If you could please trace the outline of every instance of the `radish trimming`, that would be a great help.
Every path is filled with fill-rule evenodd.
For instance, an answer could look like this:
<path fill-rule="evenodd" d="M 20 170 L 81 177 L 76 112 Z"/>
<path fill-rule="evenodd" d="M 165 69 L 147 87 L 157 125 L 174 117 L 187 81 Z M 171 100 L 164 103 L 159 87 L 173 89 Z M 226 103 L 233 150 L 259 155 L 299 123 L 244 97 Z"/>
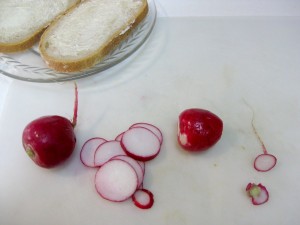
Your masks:
<path fill-rule="evenodd" d="M 248 183 L 246 190 L 249 196 L 252 200 L 252 204 L 255 205 L 260 205 L 266 203 L 269 199 L 269 194 L 267 189 L 266 188 L 266 187 L 259 183 L 257 186 L 255 183 Z"/>

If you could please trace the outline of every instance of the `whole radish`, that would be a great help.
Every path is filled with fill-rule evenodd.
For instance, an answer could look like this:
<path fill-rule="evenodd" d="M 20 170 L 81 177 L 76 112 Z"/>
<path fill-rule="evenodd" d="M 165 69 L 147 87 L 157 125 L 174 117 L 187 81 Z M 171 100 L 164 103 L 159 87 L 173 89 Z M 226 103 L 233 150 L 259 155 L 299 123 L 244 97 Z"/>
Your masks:
<path fill-rule="evenodd" d="M 78 100 L 78 91 L 75 83 L 75 98 L 73 120 L 71 121 L 63 117 L 56 115 L 48 116 L 44 116 L 34 120 L 28 124 L 25 128 L 23 132 L 22 139 L 23 146 L 25 150 L 28 155 L 38 166 L 46 168 L 51 168 L 56 166 L 68 159 L 74 150 L 76 142 L 76 137 L 74 132 L 74 128 L 77 122 Z"/>

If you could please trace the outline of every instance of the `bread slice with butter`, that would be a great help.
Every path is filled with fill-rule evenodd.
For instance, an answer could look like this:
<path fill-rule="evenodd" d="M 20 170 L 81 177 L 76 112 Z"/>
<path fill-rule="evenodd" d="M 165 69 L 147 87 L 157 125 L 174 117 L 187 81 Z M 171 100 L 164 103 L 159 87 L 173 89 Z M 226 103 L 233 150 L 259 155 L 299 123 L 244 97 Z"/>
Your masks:
<path fill-rule="evenodd" d="M 118 45 L 121 41 L 125 39 L 134 28 L 146 17 L 148 10 L 148 5 L 147 0 L 85 0 L 50 25 L 43 34 L 39 46 L 40 52 L 42 57 L 48 66 L 53 69 L 60 72 L 75 72 L 82 71 L 91 67 L 102 59 Z"/>
<path fill-rule="evenodd" d="M 67 10 L 76 5 L 81 0 L 57 0 L 53 1 L 47 0 L 0 0 L 0 52 L 6 53 L 11 52 L 16 52 L 20 51 L 25 50 L 33 46 L 39 39 L 41 34 L 48 25 L 56 18 Z"/>

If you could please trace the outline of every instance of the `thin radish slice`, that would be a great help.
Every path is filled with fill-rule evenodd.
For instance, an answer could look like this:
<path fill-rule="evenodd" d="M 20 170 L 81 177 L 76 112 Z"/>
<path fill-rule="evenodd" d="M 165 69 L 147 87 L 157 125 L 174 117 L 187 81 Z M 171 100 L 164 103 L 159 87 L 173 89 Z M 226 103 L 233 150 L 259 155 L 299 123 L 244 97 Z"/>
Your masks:
<path fill-rule="evenodd" d="M 95 179 L 95 185 L 96 189 L 100 196 L 107 200 L 117 202 L 125 201 L 133 195 L 137 188 L 138 184 L 138 180 L 137 175 L 133 167 L 128 163 L 122 160 L 111 160 L 106 163 L 100 167 L 96 174 Z"/>
<path fill-rule="evenodd" d="M 141 161 L 137 161 L 142 169 L 143 173 L 144 175 L 145 173 L 145 162 Z"/>
<path fill-rule="evenodd" d="M 148 209 L 152 207 L 154 202 L 154 198 L 152 193 L 149 190 L 145 189 L 139 189 L 133 194 L 132 199 L 133 201 L 136 206 L 142 209 Z"/>
<path fill-rule="evenodd" d="M 80 155 L 81 162 L 86 166 L 89 167 L 96 167 L 94 161 L 94 156 L 95 152 L 99 145 L 100 145 L 107 141 L 103 138 L 97 137 L 89 139 L 85 142 L 81 150 Z"/>
<path fill-rule="evenodd" d="M 124 133 L 123 131 L 122 133 L 121 133 L 118 135 L 117 136 L 115 139 L 117 141 L 121 141 L 122 137 Z"/>
<path fill-rule="evenodd" d="M 121 146 L 119 141 L 108 141 L 98 146 L 97 150 L 95 151 L 94 158 L 95 166 L 101 166 L 108 161 L 113 157 L 119 155 L 126 155 L 126 154 Z"/>
<path fill-rule="evenodd" d="M 257 184 L 251 183 L 249 183 L 246 188 L 246 190 L 249 196 L 251 197 L 253 205 L 260 205 L 266 203 L 269 199 L 269 194 L 266 188 L 266 187 L 261 184 L 255 185 Z"/>
<path fill-rule="evenodd" d="M 160 150 L 160 142 L 158 138 L 153 132 L 146 128 L 140 127 L 135 127 L 128 130 L 124 133 L 121 141 L 121 145 L 126 153 L 131 157 L 137 160 L 143 161 L 147 161 L 152 159 L 156 157 L 158 154 Z"/>
<path fill-rule="evenodd" d="M 254 167 L 257 171 L 262 172 L 266 172 L 272 169 L 276 164 L 277 160 L 275 156 L 270 154 L 265 153 L 257 156 L 254 161 Z"/>
<path fill-rule="evenodd" d="M 163 136 L 161 130 L 157 127 L 151 124 L 147 123 L 144 123 L 140 122 L 142 123 L 137 123 L 133 124 L 130 128 L 139 127 L 143 127 L 148 129 L 154 133 L 159 139 L 159 140 L 162 145 L 163 140 Z"/>
<path fill-rule="evenodd" d="M 144 173 L 142 168 L 138 162 L 134 159 L 126 155 L 119 155 L 112 158 L 113 159 L 117 159 L 125 161 L 131 165 L 135 170 L 137 174 L 138 180 L 138 187 L 140 187 L 143 181 L 144 177 Z"/>

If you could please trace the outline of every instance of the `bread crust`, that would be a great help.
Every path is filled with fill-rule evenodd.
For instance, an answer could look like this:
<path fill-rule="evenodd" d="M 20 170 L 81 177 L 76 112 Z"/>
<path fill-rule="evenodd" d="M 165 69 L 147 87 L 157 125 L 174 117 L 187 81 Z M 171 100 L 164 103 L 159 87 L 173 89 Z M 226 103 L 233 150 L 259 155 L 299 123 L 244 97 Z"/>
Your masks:
<path fill-rule="evenodd" d="M 81 59 L 75 60 L 62 60 L 51 56 L 47 53 L 45 45 L 46 45 L 48 35 L 55 26 L 60 20 L 55 20 L 43 34 L 40 40 L 39 48 L 41 55 L 48 67 L 49 67 L 59 72 L 68 73 L 75 72 L 79 72 L 87 69 L 93 66 L 100 61 L 108 54 L 120 44 L 120 42 L 127 38 L 132 31 L 146 16 L 148 12 L 148 5 L 147 0 L 143 1 L 144 5 L 141 8 L 132 24 L 130 24 L 130 28 L 123 32 L 126 29 L 127 25 L 114 34 L 112 36 L 110 41 L 104 46 L 99 46 L 96 51 L 93 52 L 89 55 Z M 71 10 L 67 12 L 71 12 Z M 75 10 L 76 8 L 72 9 Z"/>
<path fill-rule="evenodd" d="M 23 40 L 19 42 L 9 43 L 4 43 L 0 42 L 0 52 L 3 53 L 11 53 L 24 51 L 30 48 L 36 43 L 39 41 L 41 36 L 47 27 L 53 21 L 49 21 L 49 24 L 37 30 L 28 37 L 24 38 Z M 66 12 L 62 12 L 54 18 L 54 20 L 58 19 L 61 15 L 65 14 L 67 11 L 73 8 L 79 3 L 80 3 L 80 0 L 78 0 L 66 10 Z"/>

